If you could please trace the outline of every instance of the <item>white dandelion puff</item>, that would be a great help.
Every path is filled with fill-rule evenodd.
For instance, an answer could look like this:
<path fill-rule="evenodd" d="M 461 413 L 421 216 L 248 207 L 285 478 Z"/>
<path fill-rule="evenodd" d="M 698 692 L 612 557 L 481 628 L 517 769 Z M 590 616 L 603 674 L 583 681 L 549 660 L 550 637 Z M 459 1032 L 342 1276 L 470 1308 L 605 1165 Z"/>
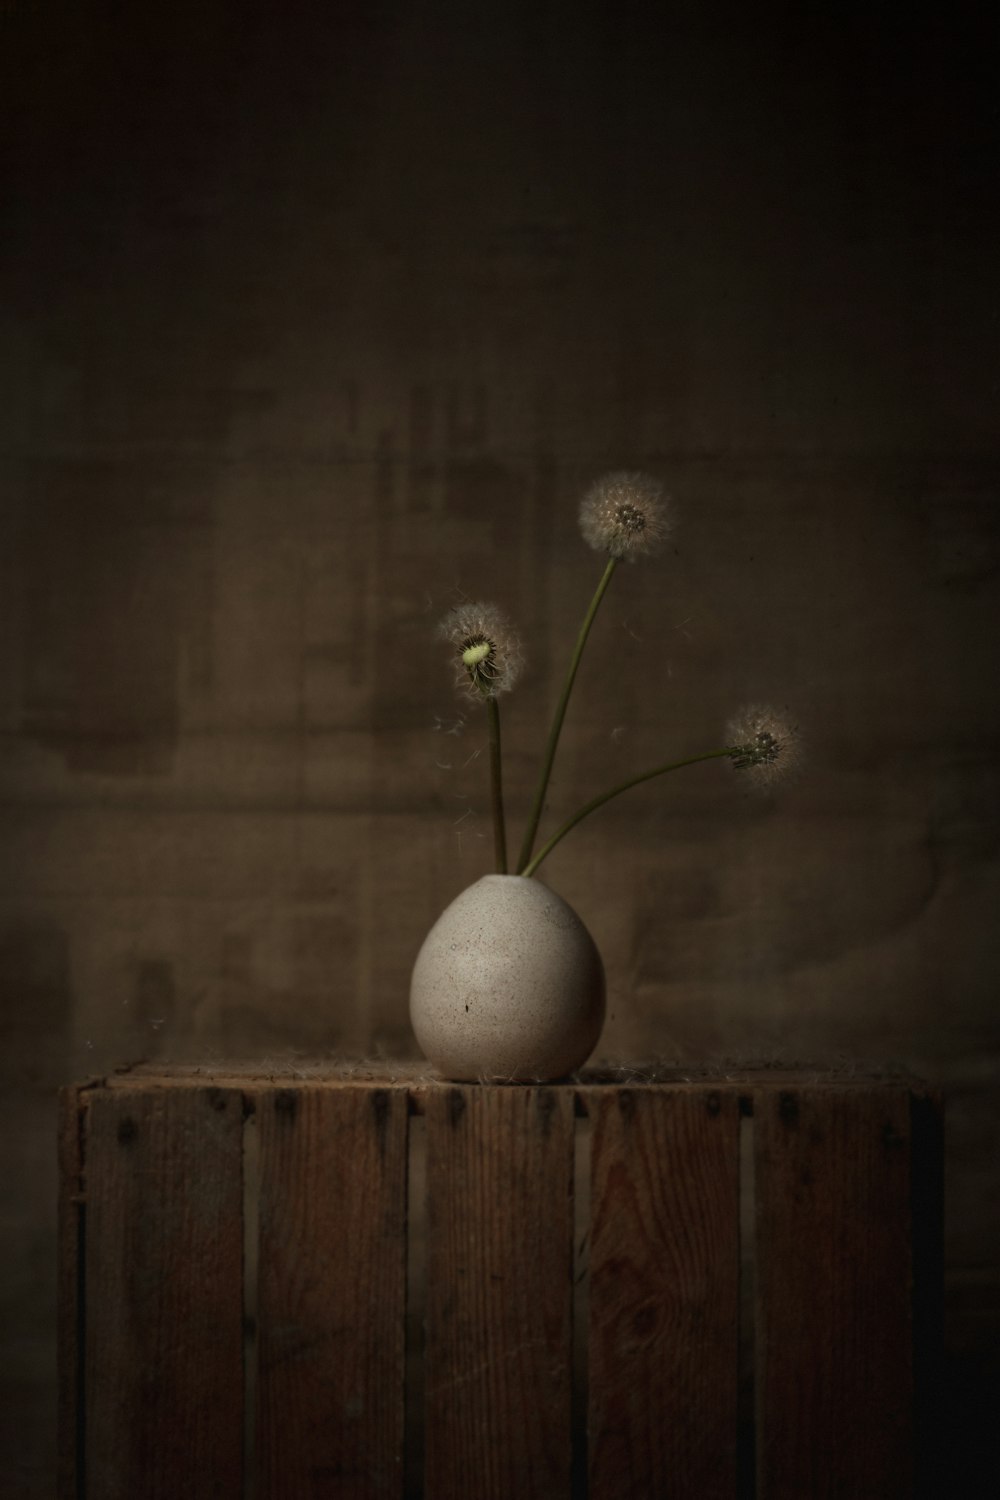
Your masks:
<path fill-rule="evenodd" d="M 668 498 L 658 480 L 642 472 L 611 472 L 595 482 L 582 499 L 579 510 L 579 523 L 584 539 L 594 550 L 605 553 L 616 560 L 635 561 L 638 557 L 656 553 L 672 530 L 672 518 Z"/>
<path fill-rule="evenodd" d="M 439 626 L 439 635 L 454 647 L 456 688 L 474 698 L 495 698 L 513 688 L 521 674 L 523 658 L 519 641 L 507 618 L 495 604 L 481 602 L 458 605 L 446 615 Z"/>
<path fill-rule="evenodd" d="M 727 742 L 732 763 L 736 769 L 747 773 L 748 783 L 761 790 L 770 790 L 779 782 L 788 780 L 801 764 L 802 742 L 800 730 L 784 713 L 762 704 L 743 708 L 727 725 Z"/>

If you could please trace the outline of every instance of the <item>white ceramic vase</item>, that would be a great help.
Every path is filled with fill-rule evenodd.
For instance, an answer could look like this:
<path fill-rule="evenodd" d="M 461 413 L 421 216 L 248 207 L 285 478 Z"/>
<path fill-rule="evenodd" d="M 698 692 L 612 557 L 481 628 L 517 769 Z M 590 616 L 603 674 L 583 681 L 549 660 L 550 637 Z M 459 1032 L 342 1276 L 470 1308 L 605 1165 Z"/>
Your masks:
<path fill-rule="evenodd" d="M 411 1022 L 420 1048 L 437 1071 L 450 1080 L 541 1082 L 559 1079 L 583 1065 L 598 1041 L 605 1014 L 604 967 L 589 932 L 569 904 L 532 877 L 487 875 L 462 892 L 443 913 L 425 938 L 413 971 L 410 1001 Z"/>

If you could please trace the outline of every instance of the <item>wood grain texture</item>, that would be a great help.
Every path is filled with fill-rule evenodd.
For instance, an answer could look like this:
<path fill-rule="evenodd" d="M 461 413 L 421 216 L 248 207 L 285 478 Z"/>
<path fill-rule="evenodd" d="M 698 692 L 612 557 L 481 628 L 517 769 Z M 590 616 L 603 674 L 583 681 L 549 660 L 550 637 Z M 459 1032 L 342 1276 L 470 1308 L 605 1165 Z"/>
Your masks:
<path fill-rule="evenodd" d="M 821 1500 L 825 1497 L 889 1500 L 911 1495 L 913 1484 L 910 1157 L 909 1093 L 904 1087 L 758 1089 L 754 1100 L 758 1271 L 758 1500 Z"/>
<path fill-rule="evenodd" d="M 588 1102 L 592 1122 L 589 1323 L 589 1459 L 591 1500 L 664 1496 L 730 1500 L 736 1493 L 736 1459 L 739 1290 L 739 1100 L 736 1091 L 637 1089 L 591 1091 Z"/>
<path fill-rule="evenodd" d="M 319 1496 L 359 1500 L 388 1500 L 403 1493 L 404 1347 L 406 1268 L 407 1101 L 405 1090 L 299 1087 L 266 1091 L 256 1096 L 260 1163 L 256 1475 L 258 1500 L 302 1500 Z"/>
<path fill-rule="evenodd" d="M 590 1116 L 590 1276 L 581 1298 L 588 1308 L 590 1497 L 732 1497 L 736 1493 L 740 1094 L 752 1093 L 755 1113 L 758 1500 L 935 1495 L 932 1422 L 941 1312 L 941 1101 L 897 1083 L 812 1079 L 548 1088 L 479 1087 L 320 1076 L 283 1085 L 245 1073 L 211 1085 L 198 1074 L 124 1078 L 63 1091 L 60 1103 L 60 1499 L 240 1495 L 244 1483 L 243 1222 L 258 1224 L 258 1363 L 249 1367 L 253 1425 L 246 1480 L 257 1500 L 298 1496 L 401 1500 L 403 1480 L 408 1111 L 423 1101 L 427 1158 L 425 1481 L 432 1500 L 521 1496 L 566 1500 L 571 1490 L 571 1353 L 574 1103 Z M 243 1098 L 254 1100 L 253 1149 L 244 1157 Z"/>
<path fill-rule="evenodd" d="M 566 1500 L 571 1478 L 571 1377 L 573 1096 L 567 1089 L 455 1087 L 430 1094 L 427 1101 L 428 1215 L 426 1364 L 426 1492 L 436 1500 L 510 1500 Z"/>
<path fill-rule="evenodd" d="M 58 1428 L 57 1493 L 60 1500 L 79 1500 L 78 1477 L 81 1473 L 83 1400 L 82 1359 L 84 1346 L 82 1273 L 85 1224 L 85 1205 L 83 1197 L 82 1086 L 71 1086 L 60 1089 L 58 1115 L 58 1157 L 59 1179 L 58 1221 Z"/>
<path fill-rule="evenodd" d="M 89 1099 L 86 1150 L 87 1183 L 85 1421 L 85 1494 L 93 1500 L 196 1500 L 239 1495 L 242 1483 L 242 1112 L 240 1092 L 209 1088 L 171 1088 L 155 1094 L 138 1089 L 94 1090 Z"/>

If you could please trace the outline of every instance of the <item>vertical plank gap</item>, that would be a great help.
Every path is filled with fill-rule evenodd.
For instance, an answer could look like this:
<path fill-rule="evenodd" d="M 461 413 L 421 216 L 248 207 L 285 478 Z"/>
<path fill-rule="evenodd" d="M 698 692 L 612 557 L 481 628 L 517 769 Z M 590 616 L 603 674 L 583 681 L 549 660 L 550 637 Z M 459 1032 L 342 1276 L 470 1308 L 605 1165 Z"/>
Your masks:
<path fill-rule="evenodd" d="M 930 1500 L 947 1490 L 942 1454 L 941 1414 L 942 1410 L 944 1249 L 943 1244 L 944 1175 L 942 1102 L 939 1094 L 910 1093 L 911 1148 L 910 1205 L 912 1228 L 912 1315 L 914 1358 L 914 1387 L 916 1494 L 919 1500 Z"/>
<path fill-rule="evenodd" d="M 242 1352 L 243 1358 L 243 1500 L 256 1500 L 256 1413 L 258 1362 L 259 1195 L 259 1138 L 253 1097 L 245 1093 L 243 1109 L 242 1158 L 243 1182 L 242 1215 L 243 1280 Z"/>
<path fill-rule="evenodd" d="M 572 1442 L 572 1500 L 586 1500 L 588 1489 L 589 1342 L 588 1338 L 591 1171 L 591 1125 L 589 1117 L 581 1111 L 574 1120 L 574 1173 L 573 1196 L 574 1208 L 572 1334 L 572 1357 L 573 1365 L 571 1407 Z"/>
<path fill-rule="evenodd" d="M 86 1441 L 87 1393 L 85 1376 L 87 1313 L 86 1290 L 87 1264 L 86 1137 L 88 1116 L 86 1105 L 78 1103 L 79 1157 L 79 1200 L 77 1204 L 77 1243 L 76 1266 L 77 1301 L 75 1371 L 76 1393 L 76 1500 L 85 1500 L 87 1486 L 86 1463 Z"/>
<path fill-rule="evenodd" d="M 423 1493 L 425 1434 L 425 1372 L 424 1368 L 427 1246 L 427 1212 L 426 1208 L 427 1162 L 426 1121 L 423 1115 L 413 1113 L 409 1119 L 407 1176 L 405 1366 L 404 1427 L 404 1492 L 407 1500 L 419 1500 Z"/>
<path fill-rule="evenodd" d="M 752 1111 L 741 1112 L 739 1152 L 739 1302 L 737 1432 L 737 1494 L 740 1500 L 756 1500 L 756 1267 L 754 1125 Z"/>
<path fill-rule="evenodd" d="M 86 1254 L 86 1231 L 85 1140 L 87 1115 L 85 1094 L 78 1085 L 60 1090 L 58 1140 L 59 1166 L 58 1241 L 58 1267 L 60 1308 L 58 1365 L 58 1439 L 57 1490 L 60 1500 L 84 1500 L 85 1482 Z"/>

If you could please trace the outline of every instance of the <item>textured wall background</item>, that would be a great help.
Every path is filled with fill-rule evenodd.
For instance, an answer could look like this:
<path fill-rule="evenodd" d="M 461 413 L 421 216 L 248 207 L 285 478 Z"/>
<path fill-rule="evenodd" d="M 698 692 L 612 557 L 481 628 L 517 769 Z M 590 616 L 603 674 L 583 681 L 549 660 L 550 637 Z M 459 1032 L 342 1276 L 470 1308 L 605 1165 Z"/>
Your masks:
<path fill-rule="evenodd" d="M 949 1369 L 957 1463 L 972 1473 L 997 1394 L 1000 1311 L 997 713 L 997 20 L 992 7 L 956 0 L 895 21 L 881 5 L 671 3 L 658 7 L 560 0 L 292 5 L 212 0 L 134 4 L 9 0 L 0 6 L 6 193 L 2 230 L 0 963 L 7 1072 L 0 1129 L 5 1257 L 0 1395 L 17 1492 L 45 1494 L 51 1464 L 53 1085 L 134 1057 L 408 1050 L 407 975 L 427 925 L 490 858 L 481 723 L 462 722 L 432 625 L 461 595 L 496 597 L 522 624 L 531 671 L 506 715 L 510 812 L 524 816 L 543 728 L 579 617 L 601 569 L 575 529 L 580 490 L 608 467 L 646 467 L 675 494 L 680 524 L 666 556 L 618 575 L 585 664 L 552 791 L 552 821 L 607 783 L 658 759 L 714 745 L 732 708 L 760 697 L 793 707 L 809 738 L 808 775 L 775 806 L 748 802 L 726 766 L 702 766 L 607 809 L 549 861 L 546 877 L 580 910 L 604 952 L 612 999 L 607 1055 L 903 1062 L 943 1081 L 949 1092 Z"/>

